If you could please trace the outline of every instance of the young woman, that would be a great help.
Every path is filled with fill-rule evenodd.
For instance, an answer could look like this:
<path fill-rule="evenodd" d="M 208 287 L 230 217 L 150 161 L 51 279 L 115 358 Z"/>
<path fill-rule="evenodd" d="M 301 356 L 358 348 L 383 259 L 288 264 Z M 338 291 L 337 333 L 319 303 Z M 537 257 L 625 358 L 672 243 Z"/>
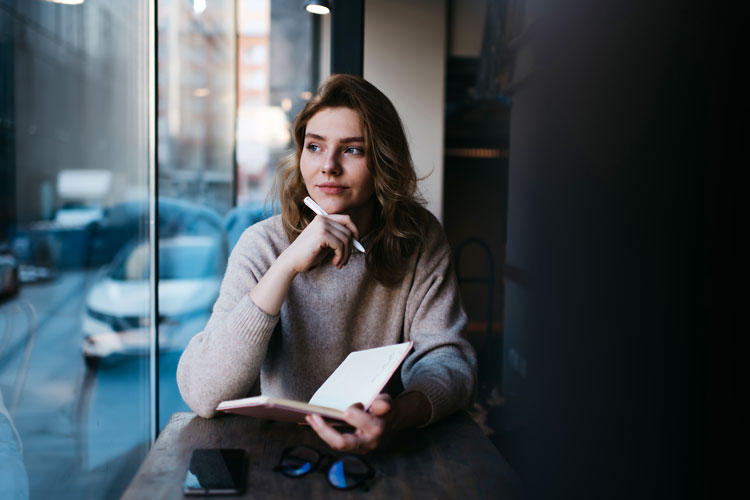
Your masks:
<path fill-rule="evenodd" d="M 316 416 L 306 417 L 309 424 L 334 450 L 362 452 L 376 448 L 387 433 L 406 428 L 426 425 L 470 404 L 476 386 L 476 361 L 474 351 L 462 335 L 466 321 L 451 263 L 450 250 L 439 222 L 422 207 L 408 145 L 399 116 L 389 99 L 367 81 L 350 75 L 335 75 L 328 79 L 296 118 L 293 127 L 296 150 L 278 171 L 277 183 L 281 214 L 247 228 L 231 254 L 219 297 L 204 331 L 196 335 L 182 355 L 176 375 L 183 399 L 199 416 L 212 417 L 220 401 L 240 398 L 257 393 L 306 401 L 351 351 L 413 340 L 414 349 L 402 366 L 398 396 L 380 395 L 367 412 L 355 405 L 346 411 L 346 420 L 356 431 L 342 434 Z M 302 202 L 309 194 L 330 216 L 317 216 Z M 366 250 L 364 254 L 354 249 L 353 239 L 359 240 Z"/>

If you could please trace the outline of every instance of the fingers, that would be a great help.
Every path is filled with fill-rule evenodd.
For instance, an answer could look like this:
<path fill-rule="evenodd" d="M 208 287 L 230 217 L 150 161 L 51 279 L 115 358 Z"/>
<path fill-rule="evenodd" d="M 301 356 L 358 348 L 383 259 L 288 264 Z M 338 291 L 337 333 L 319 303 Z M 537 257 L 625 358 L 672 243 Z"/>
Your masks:
<path fill-rule="evenodd" d="M 347 264 L 352 251 L 352 239 L 357 232 L 356 227 L 348 216 L 340 215 L 330 215 L 328 216 L 316 216 L 311 225 L 318 228 L 322 239 L 321 244 L 326 247 L 334 251 L 334 256 L 331 263 L 340 269 Z"/>
<path fill-rule="evenodd" d="M 320 437 L 334 450 L 350 452 L 361 453 L 373 450 L 378 446 L 384 434 L 386 425 L 384 420 L 378 416 L 364 411 L 361 407 L 353 406 L 346 410 L 344 420 L 356 429 L 354 433 L 340 433 L 328 424 L 318 415 L 307 415 L 306 420 Z M 384 401 L 380 401 L 384 406 L 389 404 Z"/>
<path fill-rule="evenodd" d="M 389 413 L 392 407 L 392 399 L 390 395 L 383 393 L 378 396 L 375 400 L 370 407 L 370 411 L 373 415 L 380 416 L 384 416 Z"/>
<path fill-rule="evenodd" d="M 350 234 L 347 228 L 323 216 L 317 216 L 312 221 L 283 253 L 288 266 L 298 273 L 306 271 L 318 264 L 325 258 L 330 248 L 334 253 L 333 264 L 340 268 L 347 263 L 351 250 L 349 242 Z"/>
<path fill-rule="evenodd" d="M 336 214 L 328 216 L 316 216 L 288 248 L 284 252 L 286 264 L 296 273 L 305 272 L 322 261 L 329 250 L 333 250 L 332 264 L 341 269 L 347 264 L 352 252 L 353 242 L 353 237 L 358 236 L 358 231 L 349 216 Z"/>
<path fill-rule="evenodd" d="M 357 227 L 348 215 L 335 214 L 331 214 L 327 216 L 327 217 L 341 225 L 346 227 L 349 231 L 354 239 L 359 239 L 360 235 Z"/>
<path fill-rule="evenodd" d="M 351 234 L 346 227 L 339 225 L 335 221 L 326 221 L 324 230 L 330 237 L 326 239 L 326 245 L 334 251 L 334 256 L 332 260 L 333 264 L 340 269 L 347 264 L 352 251 Z"/>
<path fill-rule="evenodd" d="M 367 450 L 360 449 L 361 440 L 356 433 L 340 433 L 324 421 L 324 419 L 318 415 L 308 415 L 305 419 L 306 421 L 318 435 L 324 441 L 334 450 L 350 452 L 363 452 Z"/>
<path fill-rule="evenodd" d="M 374 450 L 378 445 L 385 431 L 385 421 L 380 416 L 367 412 L 358 405 L 353 405 L 346 410 L 343 420 L 356 429 L 355 434 L 359 439 L 359 447 L 366 451 Z"/>

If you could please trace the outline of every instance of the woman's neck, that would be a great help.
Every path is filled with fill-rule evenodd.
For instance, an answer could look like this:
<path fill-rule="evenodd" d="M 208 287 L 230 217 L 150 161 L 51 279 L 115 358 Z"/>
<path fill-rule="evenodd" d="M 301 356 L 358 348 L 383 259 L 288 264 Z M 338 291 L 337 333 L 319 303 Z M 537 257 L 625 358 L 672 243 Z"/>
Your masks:
<path fill-rule="evenodd" d="M 360 238 L 368 234 L 373 227 L 373 217 L 375 210 L 375 199 L 374 197 L 366 204 L 349 211 L 348 214 L 358 229 Z"/>

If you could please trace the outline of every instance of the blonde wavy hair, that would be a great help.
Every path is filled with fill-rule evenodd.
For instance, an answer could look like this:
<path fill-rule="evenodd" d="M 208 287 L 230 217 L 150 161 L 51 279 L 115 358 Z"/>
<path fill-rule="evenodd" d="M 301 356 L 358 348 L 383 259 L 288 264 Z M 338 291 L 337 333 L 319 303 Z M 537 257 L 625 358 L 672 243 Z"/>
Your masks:
<path fill-rule="evenodd" d="M 395 108 L 389 99 L 374 86 L 362 78 L 350 75 L 337 74 L 330 77 L 319 86 L 317 93 L 296 117 L 292 125 L 295 147 L 277 169 L 274 191 L 280 202 L 283 227 L 290 241 L 294 240 L 314 218 L 314 214 L 304 205 L 303 200 L 308 194 L 300 169 L 300 163 L 307 123 L 316 113 L 325 108 L 344 107 L 354 110 L 359 116 L 364 133 L 367 164 L 374 180 L 376 203 L 366 257 L 366 269 L 379 282 L 387 286 L 398 284 L 407 270 L 408 259 L 417 249 L 424 237 L 425 217 L 424 201 L 418 191 L 416 175 L 402 123 Z"/>

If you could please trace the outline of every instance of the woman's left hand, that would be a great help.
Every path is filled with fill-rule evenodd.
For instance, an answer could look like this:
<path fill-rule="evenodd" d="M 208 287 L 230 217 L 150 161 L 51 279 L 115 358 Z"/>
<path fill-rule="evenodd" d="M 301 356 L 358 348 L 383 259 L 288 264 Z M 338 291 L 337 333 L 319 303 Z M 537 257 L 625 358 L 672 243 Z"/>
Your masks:
<path fill-rule="evenodd" d="M 372 404 L 369 411 L 365 411 L 361 405 L 353 405 L 346 410 L 344 417 L 345 422 L 355 428 L 355 432 L 340 433 L 319 415 L 308 415 L 305 420 L 315 431 L 332 449 L 343 452 L 364 453 L 371 451 L 377 448 L 384 436 L 391 430 L 389 424 L 393 417 L 391 396 L 381 393 Z"/>
<path fill-rule="evenodd" d="M 423 393 L 415 391 L 407 393 L 394 400 L 387 394 L 380 394 L 371 405 L 369 411 L 365 411 L 361 405 L 354 405 L 345 410 L 344 421 L 354 428 L 354 432 L 343 433 L 339 432 L 318 415 L 307 415 L 306 420 L 320 437 L 334 450 L 355 453 L 365 453 L 376 449 L 383 441 L 386 436 L 399 430 L 425 424 L 429 421 L 432 409 L 429 401 Z"/>

